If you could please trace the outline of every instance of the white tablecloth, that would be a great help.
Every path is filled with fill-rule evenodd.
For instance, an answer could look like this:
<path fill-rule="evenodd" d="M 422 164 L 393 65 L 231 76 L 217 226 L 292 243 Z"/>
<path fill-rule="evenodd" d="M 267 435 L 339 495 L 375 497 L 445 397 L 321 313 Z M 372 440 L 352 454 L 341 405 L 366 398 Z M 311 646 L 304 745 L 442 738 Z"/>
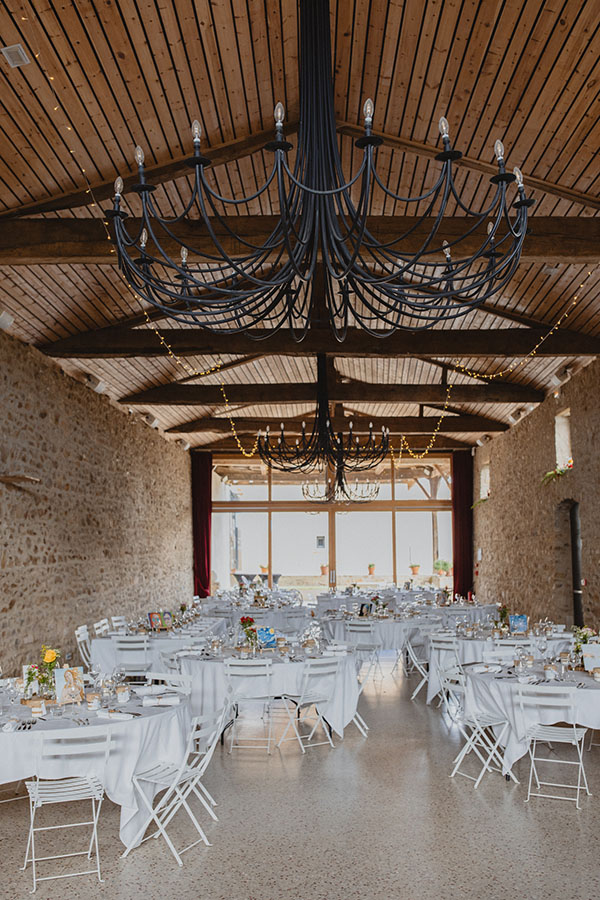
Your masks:
<path fill-rule="evenodd" d="M 196 621 L 196 626 L 188 633 L 183 634 L 179 631 L 150 635 L 148 660 L 152 671 L 162 671 L 163 667 L 160 658 L 160 652 L 171 653 L 193 644 L 195 639 L 210 635 L 225 637 L 227 632 L 227 621 L 220 619 L 207 617 Z M 93 638 L 91 642 L 91 659 L 92 667 L 103 673 L 111 674 L 117 665 L 116 641 L 119 636 L 115 634 L 100 638 Z M 139 653 L 134 653 L 130 661 L 124 654 L 123 662 L 129 661 L 139 662 Z"/>
<path fill-rule="evenodd" d="M 461 664 L 465 664 L 482 661 L 485 649 L 492 651 L 497 647 L 506 646 L 502 640 L 496 641 L 479 638 L 458 638 L 458 659 Z M 437 695 L 441 688 L 438 670 L 454 665 L 456 661 L 453 652 L 429 650 L 429 678 L 427 688 L 427 704 Z M 547 647 L 543 653 L 538 649 L 535 637 L 523 642 L 528 646 L 531 639 L 532 654 L 536 660 L 546 656 L 552 657 L 563 651 L 569 650 L 572 645 L 572 636 L 568 633 L 554 633 L 551 638 L 547 638 Z"/>
<path fill-rule="evenodd" d="M 227 604 L 222 601 L 211 601 L 203 606 L 209 615 L 217 609 L 222 612 L 227 611 L 227 616 L 223 618 L 228 625 L 238 626 L 241 618 L 247 616 L 254 618 L 258 627 L 272 627 L 278 631 L 285 631 L 290 623 L 292 616 L 294 621 L 294 627 L 302 630 L 309 624 L 311 616 L 308 607 L 292 606 L 286 606 L 270 608 L 254 607 L 243 608 Z M 303 614 L 299 621 L 295 617 L 300 609 Z"/>
<path fill-rule="evenodd" d="M 375 623 L 375 634 L 376 640 L 381 641 L 381 650 L 402 650 L 408 640 L 418 629 L 420 624 L 425 624 L 427 619 L 419 617 L 405 619 L 360 619 L 356 621 L 367 621 Z M 346 636 L 346 626 L 348 619 L 334 619 L 322 618 L 320 622 L 324 636 L 329 640 L 334 640 L 340 642 L 353 642 Z"/>
<path fill-rule="evenodd" d="M 504 774 L 508 773 L 516 761 L 527 753 L 528 743 L 524 738 L 527 729 L 536 723 L 549 725 L 569 721 L 567 708 L 562 711 L 546 707 L 528 708 L 525 719 L 519 707 L 516 689 L 518 683 L 516 678 L 510 679 L 499 679 L 490 674 L 479 674 L 471 673 L 467 670 L 465 708 L 467 713 L 479 710 L 506 717 L 509 722 L 509 729 L 505 740 L 504 757 Z M 596 683 L 589 675 L 578 672 L 574 672 L 575 680 L 571 685 L 585 681 L 586 688 L 576 690 L 575 697 L 576 724 L 594 729 L 600 729 L 600 684 Z"/>
<path fill-rule="evenodd" d="M 78 728 L 72 721 L 52 719 L 37 722 L 30 731 L 6 733 L 0 731 L 0 753 L 2 760 L 0 779 L 1 783 L 9 783 L 32 777 L 39 773 L 40 777 L 59 778 L 96 772 L 104 780 L 106 795 L 121 807 L 120 838 L 125 845 L 132 840 L 148 815 L 135 791 L 132 779 L 133 774 L 147 769 L 160 760 L 179 765 L 184 755 L 191 722 L 188 700 L 175 707 L 143 707 L 131 704 L 118 708 L 123 710 L 134 709 L 142 715 L 131 720 L 119 721 L 101 718 L 84 708 L 80 714 L 89 718 L 90 724 L 109 726 L 115 739 L 115 746 L 110 755 L 105 773 L 94 769 L 93 758 L 60 757 L 44 762 L 44 768 L 38 768 L 42 733 L 51 731 L 53 736 L 59 736 L 62 730 L 72 732 Z M 29 718 L 27 707 L 19 707 L 21 717 Z M 147 785 L 147 797 L 153 796 L 156 792 L 151 785 Z"/>
<path fill-rule="evenodd" d="M 227 687 L 223 659 L 205 659 L 188 656 L 181 659 L 180 663 L 182 673 L 193 676 L 192 699 L 192 714 L 203 715 L 220 708 L 225 704 L 227 696 Z M 336 657 L 340 660 L 333 700 L 320 709 L 323 716 L 337 734 L 343 736 L 344 729 L 352 720 L 356 712 L 358 700 L 358 684 L 356 672 L 356 660 L 354 654 Z M 273 661 L 273 673 L 272 688 L 275 696 L 280 696 L 285 693 L 298 693 L 301 687 L 303 668 L 303 662 L 284 662 L 276 657 Z"/>

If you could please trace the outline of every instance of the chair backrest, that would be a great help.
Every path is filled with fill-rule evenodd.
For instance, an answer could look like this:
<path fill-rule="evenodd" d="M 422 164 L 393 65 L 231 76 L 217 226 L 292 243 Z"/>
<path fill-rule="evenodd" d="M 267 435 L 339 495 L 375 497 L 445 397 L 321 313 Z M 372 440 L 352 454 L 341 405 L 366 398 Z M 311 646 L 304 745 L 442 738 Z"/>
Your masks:
<path fill-rule="evenodd" d="M 118 636 L 115 640 L 115 652 L 117 664 L 142 665 L 146 663 L 148 651 L 149 639 L 148 635 L 133 635 L 129 636 Z"/>
<path fill-rule="evenodd" d="M 68 731 L 62 730 L 55 732 L 50 730 L 41 732 L 41 746 L 38 761 L 38 773 L 44 777 L 48 777 L 46 772 L 39 773 L 49 763 L 64 760 L 64 757 L 75 757 L 79 759 L 86 758 L 86 766 L 92 765 L 94 756 L 103 769 L 106 765 L 110 752 L 115 746 L 115 740 L 111 730 L 111 726 L 94 726 L 80 727 Z M 61 770 L 55 777 L 64 777 L 64 765 L 61 765 Z"/>
<path fill-rule="evenodd" d="M 451 666 L 439 670 L 439 676 L 442 689 L 444 696 L 451 695 L 451 696 L 464 695 L 465 691 L 466 679 L 464 674 L 458 666 Z"/>
<path fill-rule="evenodd" d="M 108 634 L 110 627 L 109 623 L 108 618 L 104 618 L 99 621 L 94 623 L 94 630 L 97 637 L 99 637 Z"/>
<path fill-rule="evenodd" d="M 338 673 L 340 661 L 339 657 L 323 657 L 314 659 L 306 659 L 303 668 L 302 685 L 299 703 L 302 703 L 305 698 L 316 693 L 325 699 L 330 699 L 335 689 L 335 684 Z"/>
<path fill-rule="evenodd" d="M 152 684 L 159 683 L 163 684 L 167 687 L 172 688 L 187 696 L 191 695 L 192 683 L 193 681 L 192 676 L 179 674 L 171 672 L 150 672 L 146 674 L 146 684 Z"/>
<path fill-rule="evenodd" d="M 563 721 L 565 709 L 574 715 L 574 702 L 576 686 L 556 685 L 534 685 L 517 683 L 517 695 L 520 707 L 522 711 L 533 708 L 556 709 L 558 718 L 554 722 Z"/>
<path fill-rule="evenodd" d="M 429 637 L 429 642 L 430 648 L 441 652 L 446 651 L 451 651 L 456 652 L 458 649 L 458 642 L 456 637 L 451 635 L 443 635 L 432 633 Z"/>
<path fill-rule="evenodd" d="M 375 623 L 370 621 L 363 622 L 355 620 L 351 620 L 346 623 L 346 629 L 347 634 L 361 636 L 359 637 L 371 636 L 375 634 Z"/>
<path fill-rule="evenodd" d="M 531 641 L 529 640 L 514 638 L 503 638 L 496 646 L 510 648 L 514 655 L 514 650 L 521 649 L 529 653 L 531 649 Z"/>
<path fill-rule="evenodd" d="M 88 627 L 87 625 L 78 626 L 78 627 L 74 630 L 80 656 L 86 668 L 90 668 L 91 660 L 90 639 Z"/>
<path fill-rule="evenodd" d="M 241 699 L 251 699 L 255 697 L 271 697 L 272 665 L 272 660 L 242 659 L 226 659 L 224 663 L 225 674 L 232 700 Z"/>
<path fill-rule="evenodd" d="M 112 616 L 111 619 L 112 629 L 116 631 L 126 631 L 127 627 L 127 622 L 125 616 Z"/>
<path fill-rule="evenodd" d="M 513 647 L 497 646 L 492 646 L 483 648 L 482 657 L 482 661 L 486 663 L 508 663 L 513 661 L 515 655 L 515 651 Z"/>
<path fill-rule="evenodd" d="M 211 713 L 200 716 L 193 717 L 191 726 L 190 739 L 188 750 L 198 756 L 198 765 L 202 772 L 206 769 L 222 732 L 229 709 L 228 704 L 223 707 Z"/>
<path fill-rule="evenodd" d="M 293 606 L 295 607 L 290 607 L 285 611 L 285 615 L 287 619 L 304 619 L 307 615 L 307 610 L 300 606 Z"/>

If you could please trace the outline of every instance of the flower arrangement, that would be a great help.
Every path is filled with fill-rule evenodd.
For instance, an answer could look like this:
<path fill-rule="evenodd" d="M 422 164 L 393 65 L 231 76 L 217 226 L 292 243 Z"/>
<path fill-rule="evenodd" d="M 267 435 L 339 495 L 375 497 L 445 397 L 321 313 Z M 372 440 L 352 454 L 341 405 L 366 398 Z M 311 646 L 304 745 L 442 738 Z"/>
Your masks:
<path fill-rule="evenodd" d="M 556 468 L 545 473 L 541 482 L 543 486 L 557 480 L 573 468 L 574 463 L 573 458 L 569 458 L 564 466 L 557 466 Z"/>
<path fill-rule="evenodd" d="M 40 690 L 52 691 L 54 687 L 54 671 L 58 664 L 61 655 L 59 650 L 42 645 L 41 652 L 41 660 L 39 664 L 30 665 L 27 669 L 25 687 L 27 690 L 35 680 Z"/>
<path fill-rule="evenodd" d="M 240 618 L 240 623 L 245 634 L 247 641 L 253 647 L 257 647 L 258 639 L 256 627 L 254 627 L 255 621 L 251 616 L 244 616 Z"/>
<path fill-rule="evenodd" d="M 498 611 L 500 624 L 503 625 L 507 625 L 509 620 L 509 612 L 508 608 L 505 604 L 500 606 Z"/>
<path fill-rule="evenodd" d="M 582 645 L 590 642 L 590 639 L 597 636 L 597 632 L 593 629 L 589 627 L 581 627 L 573 626 L 572 630 L 574 637 L 574 649 L 577 654 L 581 653 Z"/>

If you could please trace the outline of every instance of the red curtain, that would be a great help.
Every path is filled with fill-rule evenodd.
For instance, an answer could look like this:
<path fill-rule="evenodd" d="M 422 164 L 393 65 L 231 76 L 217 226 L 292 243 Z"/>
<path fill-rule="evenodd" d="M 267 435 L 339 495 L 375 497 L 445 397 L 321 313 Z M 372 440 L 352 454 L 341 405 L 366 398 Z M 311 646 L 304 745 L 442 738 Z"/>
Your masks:
<path fill-rule="evenodd" d="M 211 523 L 212 501 L 212 454 L 208 452 L 191 452 L 192 510 L 193 536 L 194 594 L 205 598 L 210 595 L 211 564 Z"/>
<path fill-rule="evenodd" d="M 452 505 L 453 517 L 452 522 L 453 554 L 454 592 L 464 596 L 472 589 L 473 575 L 473 458 L 470 451 L 453 451 L 452 464 Z"/>

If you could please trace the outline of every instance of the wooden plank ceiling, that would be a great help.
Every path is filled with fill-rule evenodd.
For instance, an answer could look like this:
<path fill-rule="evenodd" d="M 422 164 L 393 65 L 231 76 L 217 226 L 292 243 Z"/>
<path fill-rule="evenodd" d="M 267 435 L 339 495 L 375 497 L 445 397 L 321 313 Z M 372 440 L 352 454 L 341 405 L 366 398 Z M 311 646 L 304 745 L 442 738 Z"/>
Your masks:
<path fill-rule="evenodd" d="M 111 399 L 153 414 L 172 439 L 182 435 L 196 446 L 231 447 L 222 402 L 207 389 L 223 380 L 240 402 L 230 404 L 237 420 L 299 420 L 314 408 L 302 386 L 315 382 L 315 358 L 273 344 L 211 339 L 184 349 L 185 367 L 168 356 L 140 316 L 141 306 L 121 282 L 99 221 L 70 226 L 73 219 L 98 220 L 116 174 L 132 175 L 134 145 L 142 144 L 160 208 L 168 215 L 181 210 L 191 189 L 181 161 L 191 152 L 190 121 L 200 119 L 214 185 L 225 195 L 252 193 L 264 178 L 270 162 L 261 147 L 272 134 L 272 110 L 278 99 L 285 104 L 292 140 L 298 116 L 297 17 L 295 0 L 127 0 L 65 4 L 16 1 L 0 8 L 0 45 L 21 44 L 32 62 L 14 70 L 0 57 L 0 307 L 14 315 L 13 335 L 52 354 L 76 378 L 91 373 L 105 382 Z M 495 138 L 504 140 L 509 168 L 519 164 L 537 202 L 525 256 L 512 283 L 486 307 L 442 328 L 466 334 L 401 339 L 364 356 L 330 343 L 320 347 L 333 353 L 340 396 L 337 414 L 392 419 L 410 433 L 415 447 L 426 443 L 441 406 L 435 387 L 450 381 L 466 389 L 453 403 L 438 446 L 468 446 L 484 433 L 497 433 L 550 390 L 554 373 L 578 368 L 595 355 L 600 335 L 599 213 L 600 63 L 597 52 L 600 15 L 597 0 L 444 0 L 331 0 L 336 112 L 344 167 L 348 174 L 359 164 L 353 142 L 365 97 L 375 98 L 375 130 L 387 139 L 378 153 L 378 170 L 386 186 L 403 195 L 420 193 L 436 176 L 437 120 L 443 113 L 449 120 L 454 145 L 466 155 L 456 177 L 462 200 L 475 209 L 486 204 Z M 532 346 L 574 300 L 579 299 L 548 352 L 520 366 L 514 353 Z M 238 209 L 259 230 L 261 216 L 278 214 L 273 193 Z M 487 395 L 484 381 L 453 370 L 457 353 L 462 364 L 480 375 L 510 369 Z M 406 216 L 406 207 L 378 196 L 373 198 L 372 216 Z M 290 403 L 275 397 L 269 402 L 269 386 L 290 384 Z M 210 369 L 220 359 L 223 373 L 194 379 L 189 372 Z M 164 401 L 146 402 L 147 391 L 180 382 L 175 391 L 149 395 Z M 393 386 L 421 385 L 415 392 L 391 391 Z M 181 326 L 161 320 L 159 328 L 181 331 Z M 379 399 L 368 385 L 383 385 Z M 450 204 L 449 215 L 461 215 L 460 207 Z"/>

